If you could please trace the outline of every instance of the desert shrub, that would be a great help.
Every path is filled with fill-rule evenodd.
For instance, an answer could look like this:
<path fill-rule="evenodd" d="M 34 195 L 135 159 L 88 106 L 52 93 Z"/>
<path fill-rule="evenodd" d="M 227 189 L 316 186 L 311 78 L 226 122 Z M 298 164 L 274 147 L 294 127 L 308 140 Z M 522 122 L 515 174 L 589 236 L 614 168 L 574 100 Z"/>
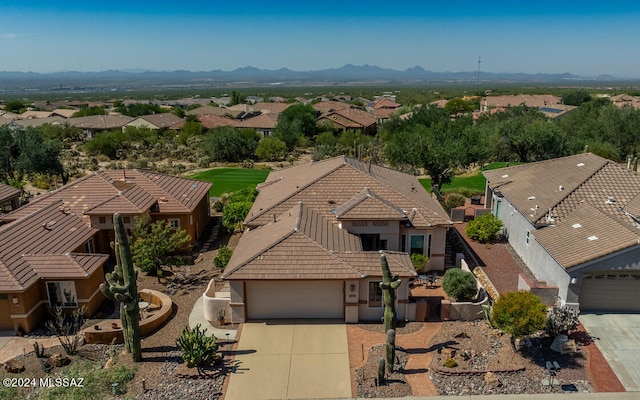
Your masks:
<path fill-rule="evenodd" d="M 202 330 L 199 323 L 192 329 L 187 325 L 183 330 L 181 336 L 177 338 L 176 343 L 177 347 L 183 352 L 183 358 L 187 364 L 187 367 L 191 368 L 195 367 L 199 368 L 213 365 L 221 359 L 216 354 L 218 346 L 214 335 L 208 336 L 206 334 L 207 329 Z"/>
<path fill-rule="evenodd" d="M 458 364 L 453 358 L 449 358 L 445 361 L 444 366 L 448 368 L 453 368 L 459 365 Z"/>
<path fill-rule="evenodd" d="M 447 210 L 450 210 L 457 207 L 465 205 L 466 200 L 465 196 L 459 193 L 447 193 L 444 205 Z"/>
<path fill-rule="evenodd" d="M 494 239 L 502 227 L 502 222 L 491 213 L 487 213 L 473 220 L 468 223 L 465 232 L 469 238 L 477 240 L 482 243 L 486 243 Z"/>
<path fill-rule="evenodd" d="M 287 147 L 285 143 L 279 139 L 270 136 L 261 139 L 258 144 L 255 152 L 257 157 L 261 159 L 270 161 L 283 159 L 287 152 Z"/>
<path fill-rule="evenodd" d="M 126 366 L 122 364 L 118 364 L 109 371 L 108 376 L 108 380 L 111 385 L 117 384 L 116 389 L 117 394 L 126 394 L 126 389 L 127 383 L 132 380 L 135 376 L 135 369 Z"/>
<path fill-rule="evenodd" d="M 223 271 L 226 267 L 233 253 L 233 251 L 224 245 L 218 249 L 218 255 L 214 258 L 213 262 L 215 267 Z"/>
<path fill-rule="evenodd" d="M 415 254 L 411 254 L 411 260 L 416 272 L 421 273 L 425 268 L 429 260 L 429 258 L 422 254 L 418 253 L 413 253 Z"/>
<path fill-rule="evenodd" d="M 68 355 L 75 355 L 78 351 L 78 347 L 83 336 L 81 329 L 84 322 L 84 315 L 86 312 L 86 306 L 83 305 L 72 312 L 70 318 L 65 314 L 61 306 L 57 306 L 50 311 L 52 318 L 46 322 L 46 327 L 54 333 Z"/>
<path fill-rule="evenodd" d="M 545 328 L 547 316 L 547 308 L 540 298 L 528 291 L 505 293 L 493 304 L 493 320 L 496 326 L 502 331 L 512 336 L 512 344 L 516 339 L 525 337 Z"/>
<path fill-rule="evenodd" d="M 548 335 L 554 337 L 562 333 L 567 333 L 577 328 L 579 322 L 578 319 L 578 311 L 567 307 L 554 307 L 549 313 L 546 323 L 546 328 L 545 330 Z"/>
<path fill-rule="evenodd" d="M 460 301 L 468 300 L 474 297 L 477 292 L 477 285 L 475 277 L 472 273 L 457 268 L 453 268 L 446 271 L 443 280 L 443 289 L 448 296 Z"/>

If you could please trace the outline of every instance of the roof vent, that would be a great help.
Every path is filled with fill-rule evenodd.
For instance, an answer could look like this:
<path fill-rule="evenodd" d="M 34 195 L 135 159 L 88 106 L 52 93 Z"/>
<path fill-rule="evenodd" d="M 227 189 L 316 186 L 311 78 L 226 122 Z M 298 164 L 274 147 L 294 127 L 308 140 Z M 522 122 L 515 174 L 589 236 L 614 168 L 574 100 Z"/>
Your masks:
<path fill-rule="evenodd" d="M 159 201 L 164 203 L 168 202 L 167 198 L 165 197 L 161 197 L 160 196 Z"/>
<path fill-rule="evenodd" d="M 564 186 L 560 185 L 558 189 L 559 191 L 563 191 L 564 190 Z"/>
<path fill-rule="evenodd" d="M 611 196 L 608 196 L 607 200 L 606 200 L 605 204 L 614 204 L 616 202 L 615 197 Z"/>
<path fill-rule="evenodd" d="M 52 221 L 47 222 L 42 225 L 44 229 L 49 231 L 53 229 L 52 228 L 56 223 L 58 221 L 54 220 L 50 220 Z"/>
<path fill-rule="evenodd" d="M 503 175 L 502 174 L 502 178 L 507 178 L 510 176 L 507 174 Z"/>
<path fill-rule="evenodd" d="M 534 200 L 537 198 L 534 196 L 530 196 L 526 199 L 530 200 Z"/>
<path fill-rule="evenodd" d="M 197 183 L 193 183 L 191 186 L 192 189 L 196 189 L 198 187 Z"/>
<path fill-rule="evenodd" d="M 576 165 L 576 166 L 580 167 L 585 166 L 585 164 L 581 162 Z"/>
<path fill-rule="evenodd" d="M 588 237 L 589 242 L 590 241 L 594 241 L 598 240 L 598 237 L 594 235 L 595 236 L 592 236 Z"/>
<path fill-rule="evenodd" d="M 583 226 L 579 223 L 576 223 L 571 226 L 575 229 L 581 228 Z"/>

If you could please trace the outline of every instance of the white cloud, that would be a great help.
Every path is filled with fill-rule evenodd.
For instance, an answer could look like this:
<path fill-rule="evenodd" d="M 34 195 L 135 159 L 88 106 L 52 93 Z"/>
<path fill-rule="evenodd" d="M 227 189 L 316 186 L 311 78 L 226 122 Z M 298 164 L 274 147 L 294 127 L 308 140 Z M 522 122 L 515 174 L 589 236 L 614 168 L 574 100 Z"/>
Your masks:
<path fill-rule="evenodd" d="M 0 33 L 0 39 L 4 39 L 8 40 L 17 38 L 17 34 L 11 33 Z"/>

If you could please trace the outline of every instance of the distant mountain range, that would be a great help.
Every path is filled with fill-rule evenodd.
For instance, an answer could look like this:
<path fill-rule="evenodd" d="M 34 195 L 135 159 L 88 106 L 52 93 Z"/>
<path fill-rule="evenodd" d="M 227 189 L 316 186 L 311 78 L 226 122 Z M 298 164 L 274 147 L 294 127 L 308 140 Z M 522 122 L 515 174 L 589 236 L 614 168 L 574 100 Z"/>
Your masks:
<path fill-rule="evenodd" d="M 478 79 L 478 72 L 437 72 L 426 70 L 419 66 L 402 70 L 396 70 L 367 65 L 359 66 L 348 64 L 338 68 L 310 71 L 295 71 L 285 68 L 274 70 L 259 69 L 250 66 L 229 71 L 216 70 L 208 71 L 191 71 L 181 70 L 171 71 L 109 70 L 98 72 L 85 72 L 73 71 L 49 73 L 19 72 L 0 71 L 0 92 L 34 88 L 54 90 L 68 90 L 86 87 L 90 88 L 103 87 L 130 87 L 185 86 L 211 87 L 236 85 L 293 85 L 316 84 L 400 84 L 475 83 Z M 587 81 L 593 82 L 628 81 L 607 75 L 602 75 L 595 77 L 583 77 L 569 73 L 549 74 L 497 73 L 480 71 L 480 82 L 511 83 L 565 83 Z"/>

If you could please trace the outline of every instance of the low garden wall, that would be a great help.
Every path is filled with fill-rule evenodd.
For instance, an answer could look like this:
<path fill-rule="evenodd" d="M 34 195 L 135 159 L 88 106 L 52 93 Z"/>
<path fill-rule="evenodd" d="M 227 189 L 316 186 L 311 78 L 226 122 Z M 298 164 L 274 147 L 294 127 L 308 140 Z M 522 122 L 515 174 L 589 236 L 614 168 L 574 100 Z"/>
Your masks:
<path fill-rule="evenodd" d="M 169 296 L 161 292 L 149 289 L 144 289 L 139 292 L 140 301 L 149 303 L 147 309 L 141 312 L 142 319 L 139 321 L 141 336 L 148 336 L 159 328 L 170 318 L 172 311 L 172 302 Z M 85 343 L 94 344 L 110 344 L 115 338 L 115 343 L 123 343 L 123 333 L 120 319 L 106 319 L 84 330 Z M 144 314 L 148 314 L 147 318 Z"/>
<path fill-rule="evenodd" d="M 218 320 L 219 314 L 222 311 L 227 318 L 230 319 L 231 314 L 230 309 L 230 293 L 226 292 L 216 293 L 215 288 L 215 282 L 212 278 L 203 296 L 203 309 L 205 320 L 212 322 Z"/>

